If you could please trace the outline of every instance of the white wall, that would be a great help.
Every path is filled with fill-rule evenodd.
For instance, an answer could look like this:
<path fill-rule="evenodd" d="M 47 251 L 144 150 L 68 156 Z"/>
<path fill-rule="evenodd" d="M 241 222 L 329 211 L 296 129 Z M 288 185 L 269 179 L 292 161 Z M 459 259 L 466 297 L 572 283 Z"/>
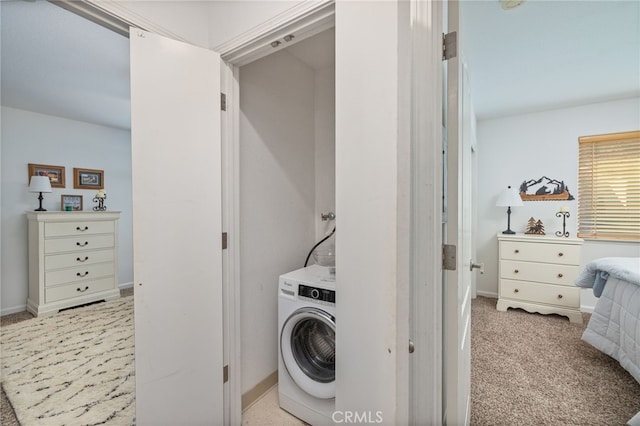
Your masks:
<path fill-rule="evenodd" d="M 300 0 L 279 0 L 275 1 L 253 0 L 245 0 L 243 1 L 231 0 L 225 1 L 209 1 L 209 12 L 211 19 L 211 24 L 209 27 L 209 46 L 213 48 L 228 41 L 265 22 L 301 2 Z"/>
<path fill-rule="evenodd" d="M 494 206 L 500 191 L 508 185 L 518 188 L 523 181 L 544 176 L 565 181 L 576 201 L 526 201 L 523 207 L 512 208 L 511 228 L 517 232 L 525 232 L 527 220 L 531 217 L 542 220 L 547 236 L 562 228 L 562 221 L 554 215 L 562 205 L 570 206 L 570 216 L 567 223 L 570 236 L 576 236 L 578 153 L 578 137 L 589 135 L 636 130 L 640 128 L 640 98 L 629 99 L 488 120 L 479 121 L 477 130 L 478 144 L 478 212 L 477 247 L 478 261 L 485 263 L 485 274 L 478 277 L 478 294 L 483 295 L 497 296 L 498 277 L 497 244 L 496 234 L 506 229 L 506 208 Z M 618 243 L 585 241 L 582 253 L 582 265 L 595 258 L 606 256 L 638 256 L 640 252 L 638 243 Z M 596 304 L 590 290 L 582 290 L 583 311 Z"/>
<path fill-rule="evenodd" d="M 242 375 L 242 392 L 245 393 L 277 369 L 278 340 L 277 323 L 277 294 L 279 275 L 302 267 L 308 250 L 313 246 L 315 238 L 314 222 L 315 208 L 315 129 L 314 72 L 285 51 L 280 51 L 240 68 L 240 255 Z"/>
<path fill-rule="evenodd" d="M 1 310 L 2 314 L 24 310 L 28 293 L 27 225 L 25 211 L 38 208 L 37 194 L 28 193 L 28 163 L 65 166 L 66 188 L 54 188 L 52 193 L 44 194 L 43 207 L 48 210 L 60 210 L 60 194 L 82 194 L 84 210 L 92 210 L 95 190 L 79 190 L 73 188 L 73 168 L 78 167 L 104 170 L 105 188 L 107 195 L 106 205 L 110 211 L 121 211 L 119 234 L 119 280 L 122 286 L 129 284 L 133 281 L 131 222 L 131 169 L 130 132 L 122 130 L 35 113 L 6 107 L 2 107 L 1 159 L 2 227 L 2 267 Z"/>
<path fill-rule="evenodd" d="M 216 0 L 178 1 L 174 0 L 158 1 L 144 1 L 128 0 L 100 4 L 103 8 L 126 18 L 132 19 L 143 24 L 152 24 L 170 31 L 180 38 L 200 47 L 213 48 L 226 42 L 265 22 L 301 2 L 300 0 L 279 0 L 275 1 L 255 0 L 230 0 L 222 1 Z"/>
<path fill-rule="evenodd" d="M 316 71 L 315 76 L 315 168 L 316 172 L 315 187 L 315 219 L 316 225 L 315 238 L 319 241 L 333 229 L 335 221 L 322 221 L 320 214 L 330 212 L 335 212 L 335 65 Z M 333 242 L 337 236 L 337 232 L 327 243 Z"/>

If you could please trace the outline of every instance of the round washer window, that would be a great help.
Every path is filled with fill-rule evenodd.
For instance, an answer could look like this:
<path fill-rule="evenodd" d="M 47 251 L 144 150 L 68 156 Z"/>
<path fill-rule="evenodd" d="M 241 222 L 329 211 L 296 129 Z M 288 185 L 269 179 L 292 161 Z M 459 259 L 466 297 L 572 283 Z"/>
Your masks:
<path fill-rule="evenodd" d="M 293 356 L 301 370 L 309 377 L 314 380 L 321 383 L 327 383 L 335 381 L 335 329 L 325 322 L 318 318 L 308 317 L 296 323 L 292 331 L 290 340 Z"/>

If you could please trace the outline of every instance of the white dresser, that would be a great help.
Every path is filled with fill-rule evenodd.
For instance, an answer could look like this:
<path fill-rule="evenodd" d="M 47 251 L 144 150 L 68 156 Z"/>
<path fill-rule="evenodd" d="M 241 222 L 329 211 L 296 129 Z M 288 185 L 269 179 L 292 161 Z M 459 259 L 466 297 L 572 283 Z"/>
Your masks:
<path fill-rule="evenodd" d="M 37 212 L 27 212 L 29 248 L 29 293 L 27 303 L 27 310 L 37 316 L 55 313 L 61 309 L 101 300 L 119 299 L 120 293 L 118 286 L 118 228 L 119 212 L 61 212 L 55 211 Z"/>
<path fill-rule="evenodd" d="M 498 311 L 505 311 L 510 307 L 545 314 L 554 313 L 568 317 L 571 322 L 582 323 L 582 316 L 580 312 L 580 289 L 573 284 L 579 272 L 581 246 L 583 241 L 576 238 L 560 238 L 553 236 L 528 235 L 522 234 L 508 235 L 498 234 L 499 246 L 499 299 L 497 305 Z"/>

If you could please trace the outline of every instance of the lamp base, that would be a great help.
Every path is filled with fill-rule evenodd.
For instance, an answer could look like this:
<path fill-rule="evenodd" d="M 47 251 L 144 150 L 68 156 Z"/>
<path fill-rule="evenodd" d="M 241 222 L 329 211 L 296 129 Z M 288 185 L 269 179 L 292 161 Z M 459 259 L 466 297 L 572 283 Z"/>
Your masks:
<path fill-rule="evenodd" d="M 38 208 L 33 211 L 45 211 L 47 210 L 42 207 L 43 195 L 42 197 L 42 192 L 40 192 L 38 197 L 39 203 L 39 208 Z"/>
<path fill-rule="evenodd" d="M 506 230 L 501 233 L 506 234 L 512 235 L 510 234 L 516 234 L 516 232 L 509 229 Z"/>

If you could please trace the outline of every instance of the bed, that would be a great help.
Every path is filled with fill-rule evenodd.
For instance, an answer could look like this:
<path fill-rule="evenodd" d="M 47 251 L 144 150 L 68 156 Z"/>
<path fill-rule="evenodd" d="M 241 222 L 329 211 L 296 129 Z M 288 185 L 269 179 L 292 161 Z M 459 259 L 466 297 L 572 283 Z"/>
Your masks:
<path fill-rule="evenodd" d="M 636 381 L 640 382 L 640 258 L 625 258 L 609 257 L 594 260 L 588 263 L 576 279 L 576 285 L 580 287 L 593 288 L 594 295 L 599 298 L 586 328 L 581 339 L 615 359 L 634 377 Z M 628 425 L 640 425 L 640 412 L 629 421 Z"/>

